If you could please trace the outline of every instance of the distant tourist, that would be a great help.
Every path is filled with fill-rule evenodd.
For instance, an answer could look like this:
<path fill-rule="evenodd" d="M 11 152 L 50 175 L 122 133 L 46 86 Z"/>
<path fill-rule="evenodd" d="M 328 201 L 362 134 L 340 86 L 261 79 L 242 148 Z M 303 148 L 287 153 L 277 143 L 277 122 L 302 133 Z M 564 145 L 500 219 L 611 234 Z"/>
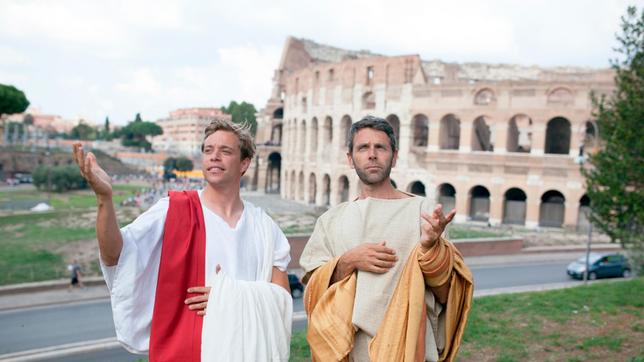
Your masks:
<path fill-rule="evenodd" d="M 77 259 L 74 259 L 71 264 L 68 265 L 68 270 L 70 273 L 70 279 L 69 290 L 70 290 L 76 286 L 83 288 L 84 286 L 82 282 L 82 278 L 81 267 L 79 264 Z"/>

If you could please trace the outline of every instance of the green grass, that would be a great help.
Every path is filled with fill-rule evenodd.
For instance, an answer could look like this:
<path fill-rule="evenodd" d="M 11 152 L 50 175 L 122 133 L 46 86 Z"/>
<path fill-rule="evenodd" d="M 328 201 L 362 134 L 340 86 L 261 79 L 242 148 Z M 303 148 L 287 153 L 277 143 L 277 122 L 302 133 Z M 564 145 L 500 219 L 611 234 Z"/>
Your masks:
<path fill-rule="evenodd" d="M 66 263 L 70 261 L 61 252 L 67 244 L 83 240 L 95 239 L 95 229 L 93 215 L 96 209 L 95 195 L 89 189 L 59 194 L 51 193 L 51 202 L 54 207 L 53 211 L 38 213 L 24 212 L 0 216 L 0 281 L 0 285 L 53 279 L 67 276 Z M 14 190 L 0 193 L 0 203 L 12 200 L 47 200 L 47 193 L 34 190 Z M 130 185 L 114 185 L 114 198 L 116 205 L 137 191 L 141 187 Z M 87 265 L 90 272 L 98 272 L 98 265 Z"/>
<path fill-rule="evenodd" d="M 90 208 L 96 207 L 96 199 L 94 194 L 90 189 L 82 190 L 76 190 L 63 193 L 59 193 L 53 192 L 49 193 L 34 189 L 21 189 L 19 190 L 4 191 L 0 192 L 0 205 L 15 202 L 22 203 L 27 201 L 40 202 L 47 202 L 49 199 L 51 204 L 56 210 L 79 209 Z M 113 195 L 114 203 L 118 205 L 124 200 L 141 189 L 142 186 L 117 184 L 113 186 Z"/>
<path fill-rule="evenodd" d="M 451 240 L 461 239 L 480 238 L 497 237 L 506 236 L 501 232 L 487 231 L 470 229 L 452 225 L 448 230 L 448 238 Z"/>
<path fill-rule="evenodd" d="M 553 291 L 491 296 L 478 298 L 474 301 L 457 360 L 462 361 L 589 361 L 594 360 L 644 362 L 644 332 L 642 328 L 642 314 L 644 310 L 644 276 L 627 281 L 610 282 Z M 310 353 L 305 340 L 306 331 L 293 333 L 291 345 L 291 361 L 305 361 L 310 359 Z M 625 325 L 624 320 L 632 322 Z"/>

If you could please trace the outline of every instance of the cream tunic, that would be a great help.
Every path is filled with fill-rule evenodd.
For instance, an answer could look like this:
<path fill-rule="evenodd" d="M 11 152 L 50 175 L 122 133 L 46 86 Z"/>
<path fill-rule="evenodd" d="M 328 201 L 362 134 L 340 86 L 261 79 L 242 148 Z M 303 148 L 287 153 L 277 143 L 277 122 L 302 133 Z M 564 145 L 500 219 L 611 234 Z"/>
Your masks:
<path fill-rule="evenodd" d="M 350 355 L 353 361 L 368 361 L 368 343 L 375 334 L 380 324 L 404 267 L 404 262 L 417 244 L 420 238 L 421 212 L 429 212 L 429 201 L 422 197 L 410 197 L 402 199 L 380 199 L 368 198 L 344 203 L 330 209 L 318 219 L 313 233 L 304 250 L 300 260 L 301 265 L 307 273 L 312 271 L 332 258 L 340 256 L 347 251 L 363 243 L 373 243 L 385 241 L 387 246 L 395 250 L 399 260 L 388 272 L 381 274 L 358 271 L 352 322 L 357 329 L 354 348 Z M 432 293 L 426 288 L 425 298 L 428 307 L 427 311 L 428 319 L 426 335 L 426 361 L 438 361 L 438 348 L 444 345 L 444 331 L 439 332 L 441 305 L 436 302 Z"/>

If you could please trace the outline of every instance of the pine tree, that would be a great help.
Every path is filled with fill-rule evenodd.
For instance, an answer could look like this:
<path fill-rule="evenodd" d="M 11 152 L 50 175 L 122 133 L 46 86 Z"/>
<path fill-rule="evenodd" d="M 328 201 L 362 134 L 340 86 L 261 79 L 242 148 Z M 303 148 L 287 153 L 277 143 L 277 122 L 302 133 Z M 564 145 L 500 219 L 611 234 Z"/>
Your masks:
<path fill-rule="evenodd" d="M 617 35 L 619 46 L 616 50 L 624 59 L 611 61 L 615 74 L 615 91 L 608 97 L 594 99 L 595 105 L 594 115 L 597 121 L 601 143 L 600 150 L 589 156 L 590 167 L 581 170 L 586 179 L 588 195 L 591 201 L 591 221 L 614 241 L 620 242 L 629 252 L 636 268 L 644 268 L 644 31 L 644 11 L 639 13 L 635 7 L 629 7 L 626 15 L 622 17 L 622 33 Z"/>

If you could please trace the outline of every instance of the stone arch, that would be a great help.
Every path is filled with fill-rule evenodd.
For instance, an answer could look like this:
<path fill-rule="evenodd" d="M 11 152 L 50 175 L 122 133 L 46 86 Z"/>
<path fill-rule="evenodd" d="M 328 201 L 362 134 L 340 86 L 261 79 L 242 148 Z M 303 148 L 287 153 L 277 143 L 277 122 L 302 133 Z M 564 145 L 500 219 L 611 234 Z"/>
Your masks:
<path fill-rule="evenodd" d="M 296 198 L 296 179 L 295 170 L 292 170 L 291 173 L 290 181 L 290 185 L 289 190 L 290 188 L 290 193 L 289 197 L 291 200 L 295 200 Z"/>
<path fill-rule="evenodd" d="M 298 137 L 299 137 L 299 150 L 300 155 L 304 155 L 306 148 L 306 141 L 307 127 L 306 120 L 304 119 L 303 118 L 300 124 L 299 133 Z"/>
<path fill-rule="evenodd" d="M 298 178 L 298 187 L 297 200 L 299 201 L 303 201 L 305 200 L 304 191 L 305 191 L 304 184 L 304 175 L 303 171 L 300 171 Z"/>
<path fill-rule="evenodd" d="M 495 94 L 493 90 L 489 88 L 483 88 L 476 93 L 474 99 L 474 104 L 477 105 L 490 105 L 496 103 L 496 98 Z"/>
<path fill-rule="evenodd" d="M 590 220 L 590 215 L 591 211 L 590 206 L 591 201 L 587 194 L 584 194 L 579 201 L 578 217 L 577 224 L 577 230 L 581 232 L 585 232 L 589 230 L 591 221 Z"/>
<path fill-rule="evenodd" d="M 493 151 L 493 135 L 492 130 L 493 130 L 490 126 L 490 118 L 486 116 L 479 116 L 474 120 L 472 128 L 472 132 L 471 151 L 486 151 L 490 152 Z"/>
<path fill-rule="evenodd" d="M 400 145 L 400 121 L 396 114 L 389 114 L 391 115 L 387 116 L 386 120 L 392 127 L 393 128 L 396 141 L 396 144 L 399 149 Z"/>
<path fill-rule="evenodd" d="M 504 193 L 503 210 L 503 216 L 502 223 L 507 224 L 525 225 L 526 213 L 527 195 L 522 189 L 513 187 L 509 189 Z"/>
<path fill-rule="evenodd" d="M 551 190 L 544 193 L 541 198 L 539 221 L 539 226 L 552 227 L 561 227 L 563 224 L 565 212 L 565 198 L 562 193 L 556 190 Z"/>
<path fill-rule="evenodd" d="M 456 204 L 456 191 L 453 185 L 446 183 L 440 184 L 437 189 L 438 201 L 443 207 L 444 213 L 447 213 L 454 209 Z"/>
<path fill-rule="evenodd" d="M 569 154 L 571 139 L 571 124 L 565 117 L 555 117 L 547 123 L 545 146 L 545 153 L 550 154 Z"/>
<path fill-rule="evenodd" d="M 440 149 L 453 150 L 458 150 L 460 143 L 460 119 L 453 114 L 448 114 L 441 119 L 440 126 Z"/>
<path fill-rule="evenodd" d="M 327 116 L 325 119 L 322 132 L 323 132 L 323 144 L 332 144 L 333 136 L 333 121 L 331 117 Z"/>
<path fill-rule="evenodd" d="M 489 221 L 490 197 L 490 193 L 486 187 L 478 185 L 470 189 L 469 194 L 470 201 L 469 203 L 470 207 L 469 214 L 470 219 L 476 221 Z"/>
<path fill-rule="evenodd" d="M 341 128 L 340 132 L 341 136 L 341 141 L 343 142 L 340 146 L 345 148 L 348 144 L 348 135 L 350 128 L 352 124 L 352 120 L 350 116 L 348 115 L 344 115 L 341 120 Z"/>
<path fill-rule="evenodd" d="M 301 102 L 301 109 L 303 114 L 307 113 L 308 109 L 308 104 L 307 97 L 302 97 Z"/>
<path fill-rule="evenodd" d="M 563 87 L 556 87 L 548 92 L 547 99 L 547 103 L 550 105 L 571 105 L 574 101 L 573 93 L 570 89 Z"/>
<path fill-rule="evenodd" d="M 317 181 L 314 173 L 312 171 L 309 176 L 309 188 L 308 203 L 311 204 L 315 204 L 316 200 L 317 186 Z"/>
<path fill-rule="evenodd" d="M 517 114 L 510 119 L 508 126 L 506 148 L 508 152 L 514 152 L 529 153 L 532 145 L 532 119 L 528 116 L 524 114 Z"/>
<path fill-rule="evenodd" d="M 338 178 L 337 186 L 338 184 L 338 196 L 339 202 L 345 202 L 349 200 L 349 181 L 347 177 L 348 176 L 343 175 Z"/>
<path fill-rule="evenodd" d="M 311 134 L 310 143 L 310 151 L 313 158 L 315 157 L 318 151 L 318 121 L 316 117 L 313 117 L 311 121 L 310 130 Z"/>
<path fill-rule="evenodd" d="M 322 196 L 322 204 L 326 206 L 330 205 L 331 188 L 331 184 L 330 177 L 328 174 L 324 174 L 322 182 L 323 191 Z"/>
<path fill-rule="evenodd" d="M 429 127 L 429 121 L 427 117 L 423 114 L 418 114 L 413 117 L 412 121 L 413 133 L 413 146 L 420 147 L 426 147 L 428 143 Z"/>
<path fill-rule="evenodd" d="M 270 140 L 271 144 L 276 145 L 281 145 L 282 141 L 283 126 L 282 123 L 274 125 L 271 129 L 271 135 Z"/>
<path fill-rule="evenodd" d="M 597 125 L 593 120 L 588 120 L 581 125 L 582 129 L 580 130 L 582 134 L 581 137 L 583 147 L 586 152 L 589 152 L 599 146 L 598 137 L 598 132 Z"/>
<path fill-rule="evenodd" d="M 272 116 L 275 119 L 283 119 L 283 113 L 284 115 L 283 108 L 284 107 L 280 107 L 276 109 L 275 109 Z"/>
<path fill-rule="evenodd" d="M 281 154 L 278 152 L 273 152 L 268 156 L 267 161 L 268 165 L 267 168 L 265 188 L 265 193 L 278 193 L 279 195 L 280 189 L 281 159 Z"/>
<path fill-rule="evenodd" d="M 416 181 L 411 182 L 407 188 L 407 191 L 410 193 L 421 196 L 426 196 L 426 189 L 424 184 L 420 181 L 416 180 Z"/>
<path fill-rule="evenodd" d="M 365 92 L 362 97 L 362 108 L 366 110 L 371 110 L 375 109 L 376 103 L 375 94 L 372 92 Z"/>

